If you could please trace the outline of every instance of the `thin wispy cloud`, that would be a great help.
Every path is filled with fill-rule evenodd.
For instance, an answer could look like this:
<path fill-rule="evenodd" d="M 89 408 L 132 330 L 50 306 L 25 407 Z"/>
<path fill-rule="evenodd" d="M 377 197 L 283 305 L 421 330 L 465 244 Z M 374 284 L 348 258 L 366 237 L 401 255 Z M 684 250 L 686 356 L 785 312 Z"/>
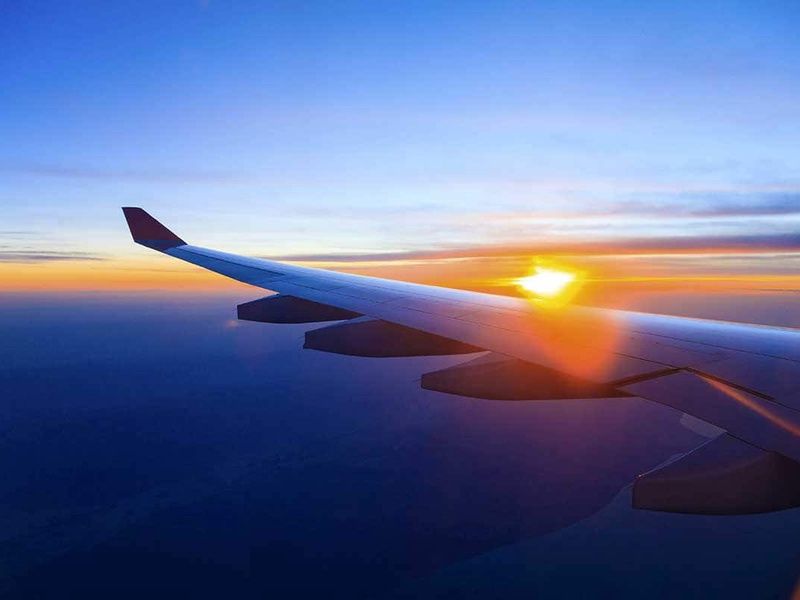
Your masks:
<path fill-rule="evenodd" d="M 0 174 L 33 177 L 120 181 L 133 181 L 163 183 L 176 183 L 189 182 L 210 183 L 217 182 L 221 183 L 239 180 L 243 177 L 241 173 L 210 169 L 133 168 L 110 168 L 87 166 L 57 165 L 50 164 L 8 164 L 0 166 Z"/>
<path fill-rule="evenodd" d="M 728 193 L 710 192 L 706 193 L 677 194 L 667 199 L 651 200 L 636 200 L 611 204 L 606 208 L 595 212 L 589 211 L 588 216 L 595 214 L 618 214 L 634 216 L 645 216 L 654 215 L 662 217 L 735 217 L 750 216 L 754 217 L 792 215 L 800 214 L 800 192 L 764 194 L 755 193 Z"/>
<path fill-rule="evenodd" d="M 528 256 L 543 255 L 640 255 L 645 254 L 694 253 L 703 254 L 716 253 L 753 254 L 783 252 L 800 252 L 800 234 L 779 234 L 773 235 L 707 236 L 700 238 L 677 238 L 673 237 L 655 238 L 637 238 L 595 242 L 556 241 L 535 243 L 526 245 L 487 245 L 468 247 L 447 247 L 408 251 L 377 253 L 314 253 L 264 257 L 273 259 L 303 262 L 339 262 L 344 263 L 367 262 L 414 261 L 454 259 L 474 259 L 492 257 Z"/>
<path fill-rule="evenodd" d="M 10 251 L 0 250 L 0 263 L 18 263 L 22 264 L 45 263 L 68 261 L 99 261 L 106 260 L 106 257 L 95 254 L 83 252 L 49 251 L 20 251 L 12 250 Z"/>
<path fill-rule="evenodd" d="M 502 212 L 477 212 L 471 215 L 479 219 L 493 219 L 497 220 L 525 218 L 530 219 L 591 219 L 601 217 L 645 217 L 656 216 L 664 218 L 711 217 L 719 218 L 748 216 L 757 217 L 800 215 L 800 192 L 754 193 L 719 192 L 715 191 L 665 194 L 656 190 L 650 192 L 636 192 L 630 200 L 603 200 L 588 194 L 578 194 L 569 202 L 555 210 L 537 208 L 539 201 L 533 198 L 529 203 L 535 210 L 527 209 L 520 203 Z"/>
<path fill-rule="evenodd" d="M 723 197 L 711 202 L 705 206 L 696 208 L 689 213 L 696 216 L 711 216 L 715 217 L 736 216 L 772 216 L 800 214 L 800 193 L 773 194 L 762 199 L 754 199 L 746 195 L 739 197 Z"/>

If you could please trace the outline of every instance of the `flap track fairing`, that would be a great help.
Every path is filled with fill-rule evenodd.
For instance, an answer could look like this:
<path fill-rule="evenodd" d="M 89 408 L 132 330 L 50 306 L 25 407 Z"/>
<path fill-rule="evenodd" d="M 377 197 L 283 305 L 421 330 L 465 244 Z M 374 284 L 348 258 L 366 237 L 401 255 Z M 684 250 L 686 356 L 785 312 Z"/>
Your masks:
<path fill-rule="evenodd" d="M 306 332 L 304 348 L 346 355 L 368 357 L 403 357 L 459 354 L 481 352 L 480 348 L 439 336 L 377 319 L 362 317 L 346 322 Z"/>
<path fill-rule="evenodd" d="M 257 300 L 238 305 L 237 310 L 238 319 L 258 322 L 271 323 L 293 324 L 345 320 L 360 316 L 358 313 L 288 295 L 277 294 Z"/>
<path fill-rule="evenodd" d="M 445 369 L 424 374 L 420 382 L 424 389 L 465 396 L 493 400 L 541 400 L 620 397 L 629 395 L 608 385 L 594 383 L 565 374 L 545 367 L 495 353 L 491 353 L 468 362 Z"/>

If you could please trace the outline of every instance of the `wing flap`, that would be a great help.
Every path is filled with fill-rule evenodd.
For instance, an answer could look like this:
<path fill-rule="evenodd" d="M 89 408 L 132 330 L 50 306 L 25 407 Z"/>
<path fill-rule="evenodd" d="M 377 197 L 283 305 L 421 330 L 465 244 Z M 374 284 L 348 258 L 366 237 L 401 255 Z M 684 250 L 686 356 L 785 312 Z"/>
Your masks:
<path fill-rule="evenodd" d="M 691 372 L 679 371 L 659 377 L 620 386 L 628 393 L 667 405 L 724 429 L 736 437 L 746 440 L 764 450 L 778 452 L 795 460 L 800 460 L 800 413 L 765 397 L 733 386 L 727 383 Z"/>
<path fill-rule="evenodd" d="M 772 399 L 800 411 L 800 364 L 793 361 L 762 356 L 755 356 L 736 353 L 726 359 L 705 365 L 698 369 L 705 374 L 726 381 L 731 381 L 744 388 L 757 390 L 762 394 L 767 395 Z"/>

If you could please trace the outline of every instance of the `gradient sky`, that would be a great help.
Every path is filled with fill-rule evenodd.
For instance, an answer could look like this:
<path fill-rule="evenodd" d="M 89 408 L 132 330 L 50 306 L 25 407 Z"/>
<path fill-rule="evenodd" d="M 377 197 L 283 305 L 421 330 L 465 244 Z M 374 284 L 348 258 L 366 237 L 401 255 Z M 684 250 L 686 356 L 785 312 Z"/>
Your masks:
<path fill-rule="evenodd" d="M 391 276 L 476 287 L 522 272 L 530 255 L 560 253 L 608 277 L 747 278 L 797 290 L 800 259 L 800 4 L 788 2 L 601 2 L 211 2 L 7 2 L 0 5 L 0 289 L 146 287 L 173 281 L 204 286 L 214 278 L 166 261 L 131 244 L 119 206 L 142 205 L 192 243 L 251 255 L 292 257 Z"/>

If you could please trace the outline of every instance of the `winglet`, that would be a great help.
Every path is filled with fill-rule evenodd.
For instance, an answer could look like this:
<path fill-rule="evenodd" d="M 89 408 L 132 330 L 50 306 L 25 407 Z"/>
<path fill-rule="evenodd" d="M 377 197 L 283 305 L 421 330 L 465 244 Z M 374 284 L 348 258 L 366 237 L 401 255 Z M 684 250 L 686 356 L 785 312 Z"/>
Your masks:
<path fill-rule="evenodd" d="M 136 243 L 161 251 L 178 246 L 187 244 L 180 238 L 141 208 L 137 207 L 122 207 L 123 211 L 133 239 Z"/>

